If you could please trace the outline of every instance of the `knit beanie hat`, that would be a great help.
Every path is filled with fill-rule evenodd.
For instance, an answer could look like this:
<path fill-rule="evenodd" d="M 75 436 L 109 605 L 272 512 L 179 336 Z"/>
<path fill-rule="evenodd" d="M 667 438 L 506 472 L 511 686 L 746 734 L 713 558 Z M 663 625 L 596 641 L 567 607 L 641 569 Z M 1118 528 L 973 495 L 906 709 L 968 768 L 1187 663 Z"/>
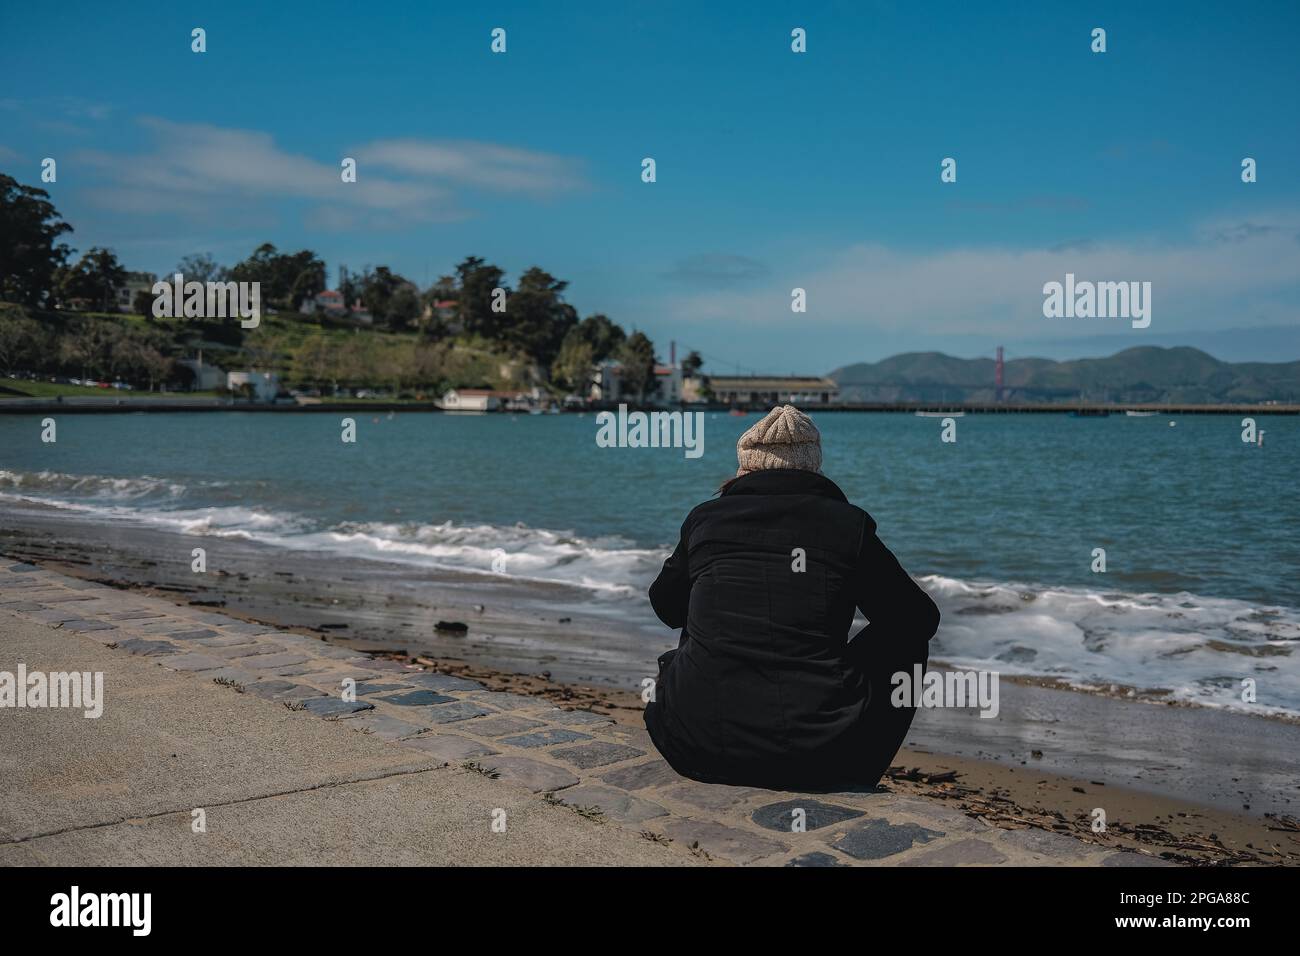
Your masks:
<path fill-rule="evenodd" d="M 820 473 L 822 458 L 819 432 L 810 417 L 792 405 L 776 407 L 741 436 L 737 444 L 738 469 L 737 476 L 764 469 L 797 469 Z"/>

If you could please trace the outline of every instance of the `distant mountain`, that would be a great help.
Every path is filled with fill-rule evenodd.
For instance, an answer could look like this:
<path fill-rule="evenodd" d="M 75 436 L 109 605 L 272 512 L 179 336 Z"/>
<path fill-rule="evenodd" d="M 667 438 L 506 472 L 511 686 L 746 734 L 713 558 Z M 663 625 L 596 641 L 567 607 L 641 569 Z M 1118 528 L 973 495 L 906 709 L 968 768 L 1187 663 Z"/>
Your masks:
<path fill-rule="evenodd" d="M 1048 402 L 1077 400 L 1127 402 L 1229 403 L 1294 402 L 1300 401 L 1300 363 L 1223 362 L 1198 349 L 1183 347 L 1166 348 L 1147 346 L 1127 349 L 1109 357 L 1065 361 L 1031 358 L 1007 360 L 1004 366 L 1004 401 Z M 875 363 L 860 363 L 836 369 L 829 375 L 840 387 L 840 398 L 847 402 L 864 401 L 982 402 L 995 400 L 995 362 L 992 358 L 962 359 L 935 352 L 901 354 Z"/>

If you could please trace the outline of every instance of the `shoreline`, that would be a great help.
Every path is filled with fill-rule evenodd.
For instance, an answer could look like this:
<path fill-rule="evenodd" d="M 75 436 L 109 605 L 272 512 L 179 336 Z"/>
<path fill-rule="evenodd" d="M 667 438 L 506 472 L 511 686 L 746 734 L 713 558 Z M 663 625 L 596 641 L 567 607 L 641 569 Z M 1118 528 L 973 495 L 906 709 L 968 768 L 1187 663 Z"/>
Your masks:
<path fill-rule="evenodd" d="M 307 552 L 285 551 L 236 539 L 188 536 L 126 524 L 89 522 L 74 512 L 37 507 L 11 510 L 0 540 L 0 552 L 79 578 L 256 623 L 290 630 L 369 654 L 423 662 L 436 668 L 570 706 L 594 706 L 619 721 L 640 725 L 639 676 L 653 676 L 656 656 L 676 643 L 676 633 L 636 626 L 616 601 L 601 609 L 577 587 L 511 581 Z M 967 711 L 921 711 L 887 783 L 892 788 L 945 800 L 974 815 L 1078 833 L 1092 807 L 1103 805 L 1119 833 L 1130 819 L 1166 832 L 1133 831 L 1134 846 L 1155 844 L 1197 860 L 1250 862 L 1258 848 L 1291 843 L 1288 827 L 1268 829 L 1300 810 L 1300 727 L 1295 722 L 1229 713 L 1208 708 L 1126 699 L 1123 695 L 1087 693 L 1052 681 L 1005 679 L 1000 720 L 984 720 Z M 196 576 L 189 570 L 189 549 L 197 542 L 209 550 L 210 573 Z M 438 620 L 467 623 L 465 632 L 438 631 Z M 1207 838 L 1212 832 L 1227 843 L 1217 848 Z"/>
<path fill-rule="evenodd" d="M 1197 866 L 1256 865 L 1300 865 L 1300 820 L 1290 816 L 1254 817 L 1183 800 L 1040 770 L 1009 767 L 993 760 L 936 753 L 912 742 L 903 748 L 875 791 L 940 803 L 978 822 L 1002 831 L 1022 831 L 1025 848 L 1046 853 L 1053 837 L 1065 836 L 1100 849 L 1131 851 L 1169 863 Z M 495 692 L 542 699 L 566 710 L 586 711 L 606 717 L 629 732 L 644 733 L 640 695 L 630 690 L 584 686 L 537 674 L 510 673 L 455 658 L 433 658 L 377 649 L 371 658 L 402 669 L 418 666 L 428 672 L 470 679 Z M 1092 832 L 1093 808 L 1099 803 L 1106 809 L 1108 825 L 1104 833 Z M 152 593 L 180 608 L 192 607 L 164 591 Z M 238 615 L 207 609 L 205 615 L 241 620 Z M 337 644 L 327 636 L 310 635 L 328 646 Z M 122 591 L 149 594 L 147 588 L 118 588 Z M 54 561 L 45 568 L 63 574 Z"/>
<path fill-rule="evenodd" d="M 70 396 L 65 401 L 0 394 L 0 414 L 38 414 L 51 412 L 101 414 L 216 412 L 295 413 L 357 412 L 386 413 L 405 412 L 468 415 L 530 415 L 528 410 L 469 411 L 445 408 L 435 402 L 421 401 L 346 399 L 327 401 L 261 403 L 202 398 L 138 398 Z M 1054 414 L 1121 415 L 1129 411 L 1172 416 L 1201 415 L 1300 416 L 1300 404 L 1219 404 L 1052 402 L 1014 404 L 930 402 L 869 402 L 865 403 L 831 403 L 809 407 L 816 414 L 833 413 L 945 414 Z M 748 415 L 762 414 L 759 410 L 714 403 L 699 403 L 657 406 L 624 402 L 628 410 L 694 412 L 723 415 L 734 411 Z M 595 403 L 581 408 L 561 409 L 555 414 L 581 415 L 618 410 L 619 404 Z"/>

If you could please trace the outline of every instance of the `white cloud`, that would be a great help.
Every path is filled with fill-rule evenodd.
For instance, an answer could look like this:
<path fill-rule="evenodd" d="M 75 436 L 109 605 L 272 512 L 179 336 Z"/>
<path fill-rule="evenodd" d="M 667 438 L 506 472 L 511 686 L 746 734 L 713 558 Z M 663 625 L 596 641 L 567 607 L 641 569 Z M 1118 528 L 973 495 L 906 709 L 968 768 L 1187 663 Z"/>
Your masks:
<path fill-rule="evenodd" d="M 154 138 L 151 151 L 125 155 L 83 150 L 74 157 L 81 164 L 95 167 L 109 182 L 94 193 L 96 203 L 117 212 L 179 214 L 198 218 L 229 215 L 237 209 L 287 199 L 308 203 L 307 220 L 322 228 L 341 228 L 464 218 L 462 194 L 473 191 L 542 193 L 572 188 L 580 182 L 572 163 L 559 157 L 484 143 L 415 141 L 389 141 L 359 146 L 347 154 L 358 160 L 357 181 L 344 184 L 340 177 L 342 156 L 327 161 L 288 151 L 265 132 L 146 118 L 139 121 Z"/>
<path fill-rule="evenodd" d="M 1053 248 L 977 247 L 918 252 L 896 250 L 880 244 L 857 244 L 832 257 L 825 266 L 810 272 L 785 271 L 774 275 L 760 290 L 716 291 L 676 297 L 667 305 L 676 318 L 689 322 L 728 322 L 740 325 L 801 323 L 941 334 L 990 333 L 1025 335 L 1027 323 L 1036 323 L 1035 334 L 1070 335 L 1120 331 L 1118 322 L 1103 319 L 1051 320 L 1042 317 L 1043 285 L 1073 272 L 1077 280 L 1152 282 L 1153 331 L 1231 322 L 1237 317 L 1266 322 L 1300 319 L 1294 295 L 1300 283 L 1300 215 L 1272 215 L 1202 223 L 1180 242 L 1106 241 L 1064 243 Z M 808 313 L 790 312 L 790 289 L 807 289 Z"/>
<path fill-rule="evenodd" d="M 380 141 L 356 148 L 357 159 L 366 165 L 497 192 L 519 192 L 542 196 L 578 188 L 584 184 L 577 164 L 570 159 L 540 152 L 471 141 L 438 141 L 404 139 Z"/>

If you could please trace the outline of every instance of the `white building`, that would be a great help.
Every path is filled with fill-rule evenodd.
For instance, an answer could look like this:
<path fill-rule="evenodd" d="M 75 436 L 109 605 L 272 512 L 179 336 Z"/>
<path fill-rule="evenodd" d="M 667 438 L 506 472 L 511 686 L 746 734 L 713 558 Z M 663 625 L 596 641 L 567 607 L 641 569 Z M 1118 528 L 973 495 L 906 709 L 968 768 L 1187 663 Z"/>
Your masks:
<path fill-rule="evenodd" d="M 444 411 L 459 412 L 469 412 L 480 413 L 499 410 L 500 406 L 500 400 L 496 392 L 486 389 L 474 389 L 450 389 L 444 393 L 438 404 Z"/>
<path fill-rule="evenodd" d="M 188 369 L 193 373 L 192 391 L 210 391 L 220 388 L 227 383 L 226 371 L 212 364 L 204 363 L 201 351 L 197 359 L 184 359 L 178 360 L 177 365 Z"/>
<path fill-rule="evenodd" d="M 834 404 L 838 399 L 839 388 L 833 380 L 821 377 L 773 376 L 707 376 L 715 401 L 724 404 L 760 407 L 766 409 L 776 405 L 793 404 L 799 407 Z"/>
<path fill-rule="evenodd" d="M 232 371 L 227 374 L 226 387 L 233 393 L 238 393 L 247 385 L 251 390 L 253 399 L 257 401 L 266 402 L 274 401 L 280 390 L 278 378 L 274 373 L 268 373 L 253 371 Z"/>
<path fill-rule="evenodd" d="M 132 313 L 135 297 L 140 292 L 150 292 L 157 281 L 156 277 L 152 273 L 140 272 L 128 272 L 122 285 L 116 287 L 115 292 L 117 306 L 119 310 L 128 313 Z"/>
<path fill-rule="evenodd" d="M 621 363 L 607 361 L 600 364 L 595 371 L 590 396 L 591 400 L 606 402 L 635 402 L 640 397 L 635 390 L 626 387 L 623 379 Z M 677 405 L 684 401 L 682 368 L 674 366 L 655 365 L 652 382 L 647 386 L 643 403 L 651 405 Z"/>

